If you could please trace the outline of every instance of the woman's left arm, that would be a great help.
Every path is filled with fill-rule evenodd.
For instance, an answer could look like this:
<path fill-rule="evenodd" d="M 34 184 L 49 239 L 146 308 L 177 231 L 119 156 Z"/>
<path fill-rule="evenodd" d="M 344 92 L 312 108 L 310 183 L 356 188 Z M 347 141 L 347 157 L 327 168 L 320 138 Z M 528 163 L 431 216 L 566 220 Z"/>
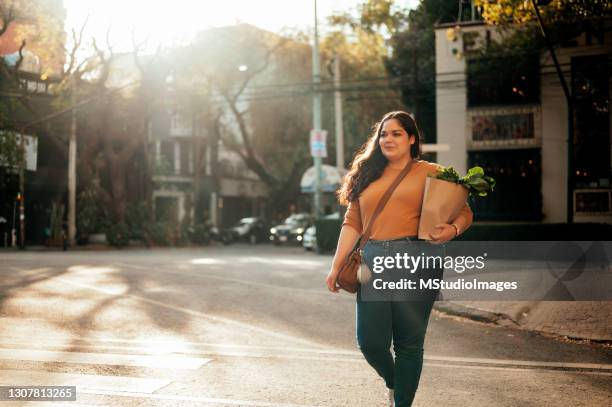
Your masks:
<path fill-rule="evenodd" d="M 432 244 L 442 244 L 448 242 L 461 234 L 471 226 L 473 219 L 473 213 L 467 202 L 466 202 L 460 213 L 450 224 L 445 223 L 434 225 L 437 232 L 430 235 Z"/>
<path fill-rule="evenodd" d="M 464 206 L 459 214 L 456 219 L 451 222 L 451 225 L 455 225 L 457 229 L 457 236 L 467 230 L 471 225 L 473 221 L 473 213 L 467 202 L 466 202 Z"/>

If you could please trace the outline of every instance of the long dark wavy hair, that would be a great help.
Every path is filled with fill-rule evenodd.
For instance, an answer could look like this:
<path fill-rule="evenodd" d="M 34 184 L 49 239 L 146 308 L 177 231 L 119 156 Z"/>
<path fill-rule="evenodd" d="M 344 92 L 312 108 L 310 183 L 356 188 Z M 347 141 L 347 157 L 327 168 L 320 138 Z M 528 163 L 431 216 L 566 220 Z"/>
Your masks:
<path fill-rule="evenodd" d="M 340 204 L 346 205 L 350 202 L 356 201 L 363 190 L 372 182 L 379 178 L 382 174 L 389 160 L 383 154 L 379 142 L 383 125 L 387 120 L 396 119 L 409 136 L 415 135 L 415 143 L 411 145 L 410 154 L 413 159 L 418 159 L 421 155 L 421 136 L 417 125 L 412 115 L 404 111 L 394 111 L 385 114 L 381 120 L 375 124 L 374 129 L 370 137 L 360 148 L 357 152 L 351 164 L 350 169 L 344 180 L 343 184 L 336 193 Z"/>

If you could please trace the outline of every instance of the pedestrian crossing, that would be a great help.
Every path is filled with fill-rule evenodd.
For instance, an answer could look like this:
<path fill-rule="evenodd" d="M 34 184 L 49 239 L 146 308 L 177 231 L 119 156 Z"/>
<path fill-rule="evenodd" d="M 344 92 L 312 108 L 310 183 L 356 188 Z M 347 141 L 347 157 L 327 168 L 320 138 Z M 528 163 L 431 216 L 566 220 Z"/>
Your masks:
<path fill-rule="evenodd" d="M 176 356 L 154 355 L 119 354 L 105 353 L 96 353 L 53 351 L 30 349 L 4 349 L 0 348 L 0 359 L 17 360 L 41 362 L 53 362 L 87 364 L 142 367 L 159 368 L 169 368 L 193 370 L 198 369 L 210 361 L 210 359 Z"/>
<path fill-rule="evenodd" d="M 19 347 L 15 338 L 4 338 L 0 343 L 0 386 L 77 386 L 77 402 L 63 402 L 71 407 L 107 405 L 110 396 L 113 405 L 189 405 L 276 407 L 317 407 L 307 405 L 200 396 L 189 394 L 178 394 L 163 389 L 173 384 L 176 378 L 190 371 L 195 372 L 213 362 L 212 358 L 191 357 L 180 354 L 142 354 L 149 348 L 145 346 L 135 346 L 123 348 L 133 353 L 106 353 L 103 345 L 94 345 L 96 350 L 91 352 L 60 350 L 45 350 L 34 342 L 24 340 L 24 347 Z M 18 404 L 37 406 L 51 405 L 55 407 L 62 405 L 62 402 L 31 401 Z M 123 372 L 125 367 L 136 368 L 131 370 L 129 376 L 124 373 L 120 375 L 90 373 L 92 369 L 110 373 L 114 371 Z M 68 345 L 47 343 L 46 348 L 62 348 Z M 79 366 L 88 366 L 87 373 L 79 373 Z M 86 344 L 76 346 L 77 350 L 88 349 Z M 156 375 L 160 377 L 140 377 Z M 29 362 L 27 366 L 20 363 Z"/>
<path fill-rule="evenodd" d="M 134 377 L 99 375 L 77 374 L 40 371 L 0 370 L 0 385 L 7 386 L 13 385 L 24 386 L 42 386 L 46 385 L 51 386 L 77 386 L 77 393 L 84 390 L 93 391 L 120 391 L 127 392 L 136 391 L 150 394 L 168 385 L 171 381 L 167 379 L 151 379 Z"/>
<path fill-rule="evenodd" d="M 197 369 L 215 369 L 215 361 L 228 357 L 234 360 L 259 358 L 277 359 L 277 346 L 175 341 L 166 342 L 105 338 L 82 338 L 68 342 L 47 340 L 43 346 L 41 341 L 5 337 L 0 339 L 0 385 L 29 386 L 77 386 L 77 398 L 72 406 L 108 405 L 109 398 L 113 400 L 112 405 L 197 405 L 275 407 L 308 407 L 301 404 L 290 404 L 260 400 L 217 398 L 214 393 L 195 395 L 186 391 L 199 386 L 187 385 L 176 386 L 178 378 L 193 371 L 194 377 L 200 374 Z M 574 377 L 586 375 L 606 377 L 612 377 L 612 365 L 603 364 L 546 362 L 425 355 L 425 369 L 435 369 L 436 373 L 456 369 L 478 372 L 485 374 L 497 373 L 502 374 L 548 374 L 557 377 L 567 373 Z M 334 363 L 351 364 L 350 369 L 368 371 L 364 361 L 357 352 L 330 348 L 324 349 L 317 348 L 287 347 L 282 360 L 300 359 L 306 362 L 324 361 Z M 44 402 L 25 404 L 43 406 Z M 20 362 L 30 362 L 22 366 Z M 61 404 L 53 402 L 53 407 Z"/>

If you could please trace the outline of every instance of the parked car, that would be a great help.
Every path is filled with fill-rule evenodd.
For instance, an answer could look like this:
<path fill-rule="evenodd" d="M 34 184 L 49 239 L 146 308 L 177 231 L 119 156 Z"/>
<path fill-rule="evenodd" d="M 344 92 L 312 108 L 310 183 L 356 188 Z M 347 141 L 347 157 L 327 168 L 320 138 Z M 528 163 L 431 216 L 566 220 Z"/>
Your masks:
<path fill-rule="evenodd" d="M 316 228 L 314 225 L 306 229 L 305 233 L 304 233 L 302 245 L 306 250 L 311 251 L 315 251 L 317 248 L 316 232 Z"/>
<path fill-rule="evenodd" d="M 234 237 L 231 231 L 227 229 L 220 229 L 212 224 L 209 220 L 204 223 L 187 227 L 185 231 L 188 238 L 191 243 L 202 245 L 208 245 L 212 242 L 218 242 L 228 246 L 233 243 Z M 162 234 L 164 233 L 162 229 Z"/>
<path fill-rule="evenodd" d="M 245 241 L 253 244 L 265 240 L 266 230 L 265 222 L 260 217 L 248 217 L 241 219 L 230 229 L 235 241 Z"/>
<path fill-rule="evenodd" d="M 311 251 L 317 251 L 316 227 L 317 226 L 313 225 L 308 228 L 304 233 L 302 245 L 306 250 Z M 340 219 L 341 217 L 339 212 L 334 212 L 323 217 L 326 219 Z"/>
<path fill-rule="evenodd" d="M 269 240 L 276 245 L 279 245 L 287 243 L 301 244 L 303 240 L 303 235 L 307 228 L 313 224 L 313 217 L 307 213 L 299 213 L 289 216 L 283 223 L 273 227 L 270 230 Z"/>

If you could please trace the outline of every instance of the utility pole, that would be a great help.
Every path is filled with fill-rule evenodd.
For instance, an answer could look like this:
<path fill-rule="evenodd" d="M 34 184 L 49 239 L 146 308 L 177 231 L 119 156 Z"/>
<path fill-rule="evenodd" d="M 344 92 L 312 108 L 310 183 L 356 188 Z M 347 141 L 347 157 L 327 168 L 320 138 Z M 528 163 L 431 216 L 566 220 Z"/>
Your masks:
<path fill-rule="evenodd" d="M 25 128 L 23 128 L 19 135 L 20 139 L 20 158 L 19 183 L 20 187 L 19 198 L 19 212 L 20 234 L 20 249 L 23 250 L 25 249 L 25 185 L 25 169 L 26 165 L 25 144 Z"/>
<path fill-rule="evenodd" d="M 314 42 L 312 50 L 312 61 L 313 91 L 313 129 L 316 133 L 322 130 L 322 96 L 320 90 L 320 81 L 321 83 L 320 70 L 319 41 L 318 34 L 317 9 L 317 1 L 314 0 Z M 313 156 L 315 171 L 314 212 L 316 219 L 322 215 L 321 206 L 321 194 L 322 181 L 321 177 L 322 165 L 322 157 Z"/>
<path fill-rule="evenodd" d="M 344 170 L 344 144 L 343 121 L 342 99 L 340 65 L 340 56 L 336 53 L 334 60 L 334 91 L 335 123 L 336 145 L 336 166 L 340 171 Z"/>
<path fill-rule="evenodd" d="M 76 233 L 76 158 L 77 154 L 76 131 L 77 127 L 76 114 L 76 109 L 71 109 L 71 129 L 69 142 L 68 163 L 68 240 L 70 246 L 74 246 Z M 71 80 L 71 104 L 76 106 L 76 78 L 72 77 Z"/>

